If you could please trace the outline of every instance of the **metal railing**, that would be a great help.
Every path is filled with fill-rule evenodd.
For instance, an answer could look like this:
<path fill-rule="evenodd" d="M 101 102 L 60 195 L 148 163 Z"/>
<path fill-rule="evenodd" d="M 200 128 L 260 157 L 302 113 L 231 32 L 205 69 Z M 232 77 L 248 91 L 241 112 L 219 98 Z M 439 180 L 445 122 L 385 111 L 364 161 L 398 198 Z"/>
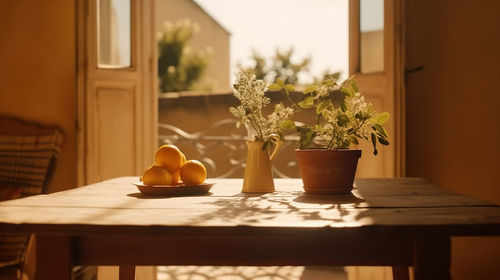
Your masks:
<path fill-rule="evenodd" d="M 159 124 L 159 144 L 173 144 L 179 147 L 183 151 L 190 151 L 187 156 L 198 160 L 205 164 L 207 168 L 208 176 L 214 178 L 219 178 L 242 177 L 245 165 L 247 147 L 245 142 L 249 139 L 246 134 L 246 130 L 241 128 L 236 128 L 236 121 L 233 119 L 224 119 L 214 123 L 205 129 L 197 132 L 190 133 L 174 125 L 162 123 Z M 298 170 L 296 162 L 293 156 L 290 156 L 299 139 L 298 135 L 287 135 L 277 159 L 273 167 L 273 173 L 275 177 L 281 178 L 298 177 Z"/>

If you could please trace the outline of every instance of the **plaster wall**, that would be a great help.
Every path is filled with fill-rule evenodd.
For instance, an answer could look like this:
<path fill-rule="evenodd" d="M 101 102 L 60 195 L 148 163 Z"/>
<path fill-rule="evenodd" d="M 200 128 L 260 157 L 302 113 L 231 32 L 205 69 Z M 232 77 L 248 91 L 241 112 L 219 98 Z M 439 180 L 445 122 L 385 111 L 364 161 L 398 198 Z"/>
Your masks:
<path fill-rule="evenodd" d="M 500 21 L 498 15 L 500 3 L 495 1 L 454 1 L 406 0 L 406 69 L 423 66 L 423 70 L 408 75 L 406 84 L 407 96 L 407 175 L 423 177 L 444 188 L 495 203 L 500 205 L 500 124 L 499 120 L 500 96 Z M 487 238 L 453 238 L 452 243 L 452 279 L 497 279 L 500 274 L 498 263 L 500 259 L 500 237 L 489 237 Z"/>
<path fill-rule="evenodd" d="M 44 1 L 26 0 L 22 1 L 0 1 L 0 114 L 11 115 L 29 121 L 34 121 L 42 124 L 59 126 L 64 132 L 64 146 L 52 182 L 50 192 L 58 191 L 76 186 L 76 168 L 77 160 L 75 136 L 76 102 L 75 17 L 75 1 L 59 0 L 54 0 L 49 4 Z"/>

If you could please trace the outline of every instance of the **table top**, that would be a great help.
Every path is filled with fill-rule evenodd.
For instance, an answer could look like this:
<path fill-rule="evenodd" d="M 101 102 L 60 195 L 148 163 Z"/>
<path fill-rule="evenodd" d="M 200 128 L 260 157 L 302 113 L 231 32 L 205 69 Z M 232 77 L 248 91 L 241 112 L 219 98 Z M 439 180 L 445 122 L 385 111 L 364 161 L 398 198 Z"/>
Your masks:
<path fill-rule="evenodd" d="M 290 232 L 304 230 L 342 230 L 365 229 L 410 231 L 421 230 L 438 230 L 455 235 L 500 235 L 500 207 L 475 198 L 464 196 L 438 187 L 418 178 L 372 179 L 357 179 L 352 194 L 342 195 L 315 195 L 303 193 L 301 179 L 275 179 L 276 193 L 241 193 L 242 179 L 212 179 L 206 180 L 215 184 L 209 193 L 203 195 L 179 197 L 149 196 L 141 194 L 133 183 L 138 181 L 138 177 L 121 177 L 58 193 L 30 197 L 0 203 L 0 232 L 25 232 L 67 234 L 99 234 L 113 232 L 117 234 L 145 234 L 150 235 L 170 233 L 185 234 L 199 232 L 206 234 L 224 234 L 231 230 L 249 233 L 259 231 Z"/>

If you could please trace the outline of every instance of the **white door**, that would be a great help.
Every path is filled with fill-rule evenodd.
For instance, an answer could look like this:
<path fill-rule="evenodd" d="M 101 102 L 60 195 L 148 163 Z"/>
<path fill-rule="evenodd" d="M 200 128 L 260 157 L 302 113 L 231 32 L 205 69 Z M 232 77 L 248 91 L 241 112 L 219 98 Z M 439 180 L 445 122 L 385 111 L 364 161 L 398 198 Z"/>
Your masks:
<path fill-rule="evenodd" d="M 155 48 L 153 4 L 151 0 L 79 0 L 78 5 L 78 84 L 79 156 L 79 184 L 87 184 L 119 176 L 139 175 L 152 160 L 157 141 L 156 65 L 153 60 Z"/>
<path fill-rule="evenodd" d="M 359 163 L 357 177 L 385 177 L 404 176 L 404 101 L 404 78 L 403 73 L 404 51 L 403 32 L 404 0 L 350 0 L 349 11 L 349 68 L 350 75 L 355 75 L 360 90 L 373 105 L 378 112 L 389 112 L 391 116 L 390 120 L 386 125 L 389 135 L 390 146 L 384 146 L 378 145 L 379 155 L 373 155 L 371 144 L 362 144 L 363 154 Z"/>

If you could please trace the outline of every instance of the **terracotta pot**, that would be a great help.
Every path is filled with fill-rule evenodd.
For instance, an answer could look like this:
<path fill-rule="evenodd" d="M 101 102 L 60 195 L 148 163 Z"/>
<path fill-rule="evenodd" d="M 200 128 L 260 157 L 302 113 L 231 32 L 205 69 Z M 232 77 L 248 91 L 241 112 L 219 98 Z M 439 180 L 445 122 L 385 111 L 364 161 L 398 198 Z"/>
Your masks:
<path fill-rule="evenodd" d="M 361 150 L 340 149 L 336 150 L 318 149 L 307 149 L 303 150 L 295 150 L 296 157 L 298 161 L 299 169 L 306 193 L 336 193 L 334 194 L 349 193 L 352 189 L 358 160 L 361 156 Z"/>

